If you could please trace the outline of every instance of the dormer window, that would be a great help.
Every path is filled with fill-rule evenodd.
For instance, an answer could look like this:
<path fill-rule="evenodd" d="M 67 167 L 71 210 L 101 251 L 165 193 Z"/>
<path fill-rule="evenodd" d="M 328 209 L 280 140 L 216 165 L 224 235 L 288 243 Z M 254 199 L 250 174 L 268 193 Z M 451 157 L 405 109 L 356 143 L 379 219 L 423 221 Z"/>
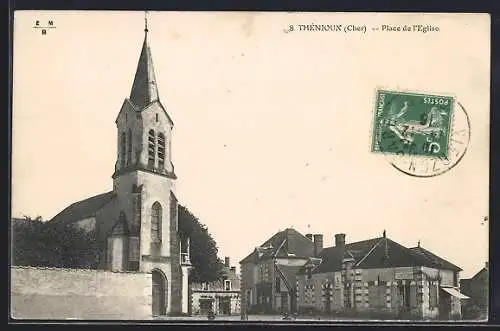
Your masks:
<path fill-rule="evenodd" d="M 224 290 L 227 291 L 231 291 L 231 281 L 229 280 L 224 280 Z"/>
<path fill-rule="evenodd" d="M 207 282 L 202 282 L 201 286 L 202 290 L 207 291 L 209 290 L 209 283 Z"/>

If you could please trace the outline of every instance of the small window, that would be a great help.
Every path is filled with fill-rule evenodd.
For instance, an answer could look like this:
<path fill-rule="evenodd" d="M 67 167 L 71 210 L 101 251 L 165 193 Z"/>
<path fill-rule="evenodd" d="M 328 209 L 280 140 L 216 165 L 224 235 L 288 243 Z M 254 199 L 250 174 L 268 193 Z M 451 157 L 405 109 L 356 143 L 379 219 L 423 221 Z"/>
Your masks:
<path fill-rule="evenodd" d="M 405 284 L 403 285 L 398 285 L 398 294 L 401 304 L 402 302 L 403 307 L 408 308 L 410 307 L 410 284 Z"/>
<path fill-rule="evenodd" d="M 157 112 L 155 118 L 156 116 L 156 121 L 158 124 L 159 120 L 159 116 Z"/>
<path fill-rule="evenodd" d="M 209 283 L 207 282 L 202 282 L 202 290 L 207 291 L 209 290 Z"/>
<path fill-rule="evenodd" d="M 275 290 L 276 292 L 280 292 L 281 288 L 281 281 L 279 277 L 276 277 L 275 282 Z"/>
<path fill-rule="evenodd" d="M 161 242 L 161 235 L 162 229 L 161 231 L 162 219 L 162 210 L 161 205 L 157 202 L 155 202 L 152 207 L 151 226 L 151 242 L 153 243 L 157 243 Z"/>
<path fill-rule="evenodd" d="M 229 280 L 225 280 L 224 283 L 224 290 L 227 291 L 231 291 L 231 281 Z"/>
<path fill-rule="evenodd" d="M 309 267 L 306 269 L 307 275 L 307 279 L 311 279 L 312 277 L 312 269 L 313 268 Z"/>
<path fill-rule="evenodd" d="M 126 164 L 126 135 L 124 131 L 121 135 L 120 144 L 120 153 L 121 165 L 123 168 Z"/>
<path fill-rule="evenodd" d="M 129 166 L 132 162 L 132 133 L 131 129 L 128 129 L 127 146 L 127 163 Z"/>

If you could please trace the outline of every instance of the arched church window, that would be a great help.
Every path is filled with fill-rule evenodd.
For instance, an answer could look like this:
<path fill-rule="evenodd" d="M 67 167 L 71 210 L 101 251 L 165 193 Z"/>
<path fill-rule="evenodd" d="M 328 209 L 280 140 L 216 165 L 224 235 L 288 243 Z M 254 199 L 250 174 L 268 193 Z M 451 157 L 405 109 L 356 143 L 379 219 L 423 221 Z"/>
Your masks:
<path fill-rule="evenodd" d="M 120 153 L 121 165 L 124 166 L 126 165 L 125 160 L 126 162 L 126 135 L 124 131 L 121 135 L 120 146 Z"/>
<path fill-rule="evenodd" d="M 150 130 L 148 136 L 148 166 L 150 167 L 154 167 L 155 163 L 156 146 L 155 143 L 155 134 L 154 130 Z"/>
<path fill-rule="evenodd" d="M 159 166 L 160 168 L 164 168 L 165 160 L 165 137 L 163 133 L 159 133 L 158 138 L 158 154 Z"/>
<path fill-rule="evenodd" d="M 162 209 L 161 205 L 157 202 L 155 202 L 152 207 L 151 226 L 151 242 L 153 243 L 157 243 L 161 242 L 161 236 L 162 214 Z"/>
<path fill-rule="evenodd" d="M 128 129 L 127 146 L 127 164 L 131 164 L 132 162 L 132 133 L 131 129 Z"/>

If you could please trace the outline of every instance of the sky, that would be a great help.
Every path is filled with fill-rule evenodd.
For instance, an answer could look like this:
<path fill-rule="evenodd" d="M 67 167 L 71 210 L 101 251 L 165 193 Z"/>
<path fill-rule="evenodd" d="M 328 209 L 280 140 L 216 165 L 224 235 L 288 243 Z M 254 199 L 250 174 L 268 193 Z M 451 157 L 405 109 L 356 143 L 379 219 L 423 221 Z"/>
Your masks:
<path fill-rule="evenodd" d="M 175 123 L 172 140 L 173 160 L 177 175 L 177 199 L 205 224 L 218 244 L 220 257 L 229 256 L 233 266 L 278 231 L 291 227 L 302 233 L 323 233 L 325 246 L 333 246 L 335 233 L 345 233 L 347 243 L 381 236 L 385 229 L 388 237 L 408 247 L 420 245 L 463 268 L 462 278 L 473 276 L 488 260 L 488 225 L 482 222 L 488 211 L 490 32 L 488 15 L 441 14 L 256 13 L 150 12 L 148 21 L 150 43 L 161 102 Z M 12 158 L 12 217 L 41 215 L 47 221 L 71 203 L 112 189 L 112 175 L 116 158 L 116 116 L 130 92 L 144 36 L 144 12 L 32 12 L 15 12 L 14 48 Z M 471 121 L 471 141 L 465 157 L 453 170 L 434 178 L 413 178 L 394 169 L 384 156 L 370 152 L 375 92 L 378 87 L 401 90 L 453 93 L 467 110 Z M 303 31 L 283 32 L 290 24 L 352 24 L 367 27 L 367 33 Z M 419 24 L 437 26 L 439 32 L 374 32 L 370 27 L 383 25 Z M 33 26 L 38 19 L 42 25 L 51 19 L 56 27 L 44 35 Z"/>

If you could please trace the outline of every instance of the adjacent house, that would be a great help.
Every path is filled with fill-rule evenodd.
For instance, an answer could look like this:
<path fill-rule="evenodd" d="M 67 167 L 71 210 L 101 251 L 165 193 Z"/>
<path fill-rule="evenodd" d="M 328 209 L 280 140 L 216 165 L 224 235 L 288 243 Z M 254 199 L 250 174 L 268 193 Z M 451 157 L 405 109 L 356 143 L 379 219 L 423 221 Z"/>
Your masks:
<path fill-rule="evenodd" d="M 191 315 L 206 315 L 211 311 L 217 315 L 234 315 L 240 314 L 240 278 L 236 271 L 236 267 L 230 265 L 230 258 L 225 256 L 225 263 L 222 271 L 223 275 L 221 279 L 213 282 L 196 283 L 190 284 L 190 307 L 189 311 Z"/>
<path fill-rule="evenodd" d="M 421 247 L 407 248 L 388 238 L 384 232 L 382 237 L 346 244 L 345 234 L 335 234 L 335 246 L 326 248 L 318 255 L 322 262 L 318 265 L 306 264 L 297 275 L 297 291 L 299 310 L 312 310 L 329 314 L 335 312 L 347 312 L 383 314 L 388 318 L 393 317 L 422 318 L 420 319 L 435 318 L 446 319 L 459 318 L 461 313 L 461 299 L 468 298 L 459 292 L 459 276 L 460 268 Z"/>
<path fill-rule="evenodd" d="M 302 266 L 312 259 L 323 249 L 323 236 L 319 234 L 305 236 L 292 228 L 288 228 L 275 234 L 241 261 L 242 295 L 246 311 L 259 313 L 288 312 L 296 310 L 297 300 L 295 283 L 296 279 L 296 274 Z"/>
<path fill-rule="evenodd" d="M 243 306 L 246 312 L 307 312 L 323 314 L 363 314 L 377 318 L 438 319 L 457 319 L 461 317 L 461 301 L 469 298 L 459 292 L 460 268 L 420 246 L 408 248 L 388 238 L 385 231 L 381 237 L 346 244 L 346 234 L 335 234 L 335 246 L 323 248 L 323 235 L 319 234 L 304 236 L 294 229 L 287 229 L 277 233 L 240 262 L 242 270 L 242 280 Z"/>
<path fill-rule="evenodd" d="M 489 264 L 487 261 L 484 267 L 473 276 L 472 278 L 460 280 L 460 288 L 463 293 L 471 298 L 464 304 L 463 311 L 464 319 L 487 319 L 489 297 L 488 293 L 489 291 Z"/>

